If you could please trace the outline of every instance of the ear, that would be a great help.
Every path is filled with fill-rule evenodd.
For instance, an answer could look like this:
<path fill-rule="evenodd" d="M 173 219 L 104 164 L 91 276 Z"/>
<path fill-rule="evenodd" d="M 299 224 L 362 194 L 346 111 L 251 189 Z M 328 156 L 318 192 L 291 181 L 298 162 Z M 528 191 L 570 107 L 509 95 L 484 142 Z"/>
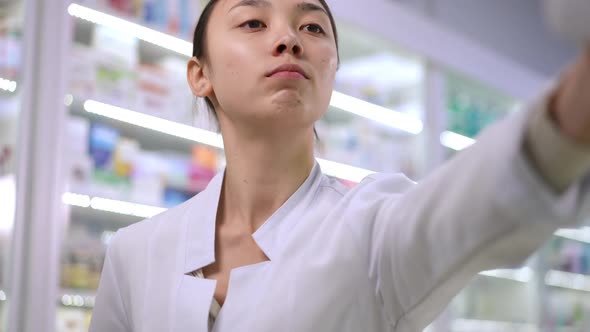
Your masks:
<path fill-rule="evenodd" d="M 211 96 L 213 91 L 211 83 L 208 77 L 204 71 L 203 63 L 196 58 L 197 57 L 192 57 L 189 61 L 187 65 L 187 79 L 191 90 L 194 95 L 200 97 L 207 97 Z"/>

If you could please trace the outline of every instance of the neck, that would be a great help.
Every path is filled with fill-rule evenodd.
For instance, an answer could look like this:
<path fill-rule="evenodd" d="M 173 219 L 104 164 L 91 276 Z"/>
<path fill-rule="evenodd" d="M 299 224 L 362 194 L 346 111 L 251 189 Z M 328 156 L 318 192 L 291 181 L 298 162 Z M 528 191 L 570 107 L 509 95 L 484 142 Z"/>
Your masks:
<path fill-rule="evenodd" d="M 256 230 L 299 188 L 309 175 L 315 163 L 313 151 L 314 147 L 313 129 L 309 128 L 309 132 L 300 132 L 289 135 L 284 133 L 273 135 L 236 135 L 237 131 L 233 130 L 224 130 L 224 143 L 227 163 L 220 201 L 220 207 L 221 223 L 234 223 L 240 227 L 249 227 L 252 233 Z"/>

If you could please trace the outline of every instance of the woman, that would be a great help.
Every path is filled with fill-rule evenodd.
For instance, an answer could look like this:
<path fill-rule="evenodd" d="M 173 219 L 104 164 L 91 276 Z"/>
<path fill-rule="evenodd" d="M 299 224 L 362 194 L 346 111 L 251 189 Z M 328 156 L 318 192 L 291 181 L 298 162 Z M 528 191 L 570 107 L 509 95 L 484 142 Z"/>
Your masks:
<path fill-rule="evenodd" d="M 195 96 L 204 97 L 218 119 L 226 149 L 227 167 L 210 182 L 206 190 L 185 203 L 158 216 L 118 231 L 108 250 L 91 326 L 92 332 L 119 331 L 421 331 L 453 297 L 478 271 L 519 265 L 558 228 L 575 225 L 590 214 L 590 92 L 590 50 L 585 53 L 559 87 L 526 109 L 484 133 L 475 144 L 417 185 L 401 175 L 371 175 L 352 190 L 323 175 L 314 158 L 314 123 L 327 111 L 338 61 L 335 24 L 324 0 L 211 0 L 202 14 L 194 35 L 194 57 L 188 62 L 188 82 Z"/>

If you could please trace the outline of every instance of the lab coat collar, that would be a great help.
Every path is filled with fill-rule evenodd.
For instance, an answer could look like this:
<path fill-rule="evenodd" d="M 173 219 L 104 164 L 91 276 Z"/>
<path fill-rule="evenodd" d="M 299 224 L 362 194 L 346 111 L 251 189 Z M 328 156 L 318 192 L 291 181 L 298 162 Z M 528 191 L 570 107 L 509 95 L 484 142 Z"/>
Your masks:
<path fill-rule="evenodd" d="M 225 172 L 225 168 L 212 179 L 206 189 L 195 197 L 190 204 L 186 217 L 189 218 L 185 240 L 186 246 L 186 252 L 184 270 L 185 275 L 211 264 L 215 261 L 215 231 L 217 211 Z M 309 193 L 315 191 L 319 186 L 322 176 L 321 168 L 316 161 L 309 176 L 291 197 L 254 233 L 253 237 L 261 249 L 271 261 L 275 257 L 278 238 L 276 230 L 278 225 L 289 223 L 289 217 L 297 213 L 292 213 L 295 209 L 299 210 L 308 205 L 312 198 Z"/>

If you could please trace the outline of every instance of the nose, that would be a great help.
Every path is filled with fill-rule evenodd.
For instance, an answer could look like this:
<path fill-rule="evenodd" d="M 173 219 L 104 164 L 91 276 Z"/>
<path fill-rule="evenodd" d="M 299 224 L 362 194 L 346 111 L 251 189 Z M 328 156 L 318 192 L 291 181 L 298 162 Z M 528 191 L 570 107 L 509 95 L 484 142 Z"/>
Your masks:
<path fill-rule="evenodd" d="M 289 53 L 296 57 L 302 56 L 304 50 L 300 41 L 297 35 L 290 30 L 288 32 L 283 34 L 275 44 L 273 50 L 273 56 L 279 56 L 285 53 Z"/>

